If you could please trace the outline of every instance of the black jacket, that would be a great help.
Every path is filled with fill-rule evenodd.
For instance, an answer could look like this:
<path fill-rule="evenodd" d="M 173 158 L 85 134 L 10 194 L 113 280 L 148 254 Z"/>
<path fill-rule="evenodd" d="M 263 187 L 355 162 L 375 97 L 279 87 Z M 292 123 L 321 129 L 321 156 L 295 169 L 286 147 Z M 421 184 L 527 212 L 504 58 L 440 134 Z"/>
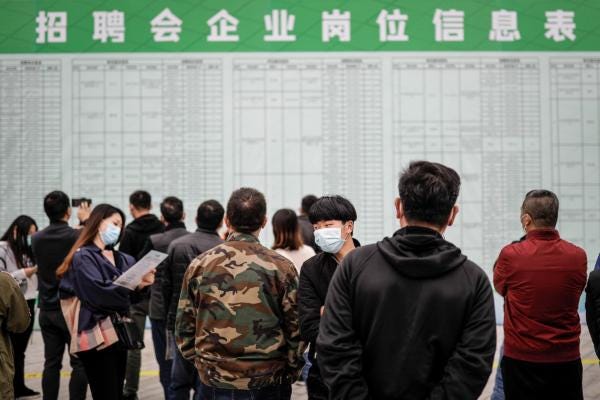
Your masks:
<path fill-rule="evenodd" d="M 151 214 L 147 214 L 134 220 L 126 226 L 125 231 L 119 246 L 119 251 L 130 255 L 138 260 L 145 255 L 143 252 L 146 242 L 150 235 L 165 232 L 165 227 L 155 215 Z"/>
<path fill-rule="evenodd" d="M 73 229 L 65 222 L 53 222 L 46 228 L 36 233 L 32 237 L 32 247 L 35 258 L 37 262 L 38 272 L 39 308 L 43 310 L 56 310 L 60 309 L 59 295 L 58 290 L 59 286 L 59 282 L 56 276 L 56 271 L 67 255 L 75 243 L 80 233 L 80 230 Z"/>
<path fill-rule="evenodd" d="M 590 273 L 586 289 L 586 299 L 585 303 L 586 313 L 586 320 L 589 332 L 593 342 L 595 351 L 598 357 L 600 357 L 600 270 L 595 270 Z"/>
<path fill-rule="evenodd" d="M 152 250 L 167 253 L 169 244 L 178 238 L 189 234 L 183 222 L 177 222 L 166 226 L 165 232 L 152 235 L 148 238 L 145 247 L 140 254 L 143 256 Z M 156 269 L 154 284 L 150 288 L 149 318 L 157 320 L 166 320 L 166 310 L 164 306 L 164 301 L 162 291 L 162 278 L 164 274 L 165 262 L 162 262 Z"/>
<path fill-rule="evenodd" d="M 303 263 L 300 272 L 298 295 L 298 309 L 300 322 L 301 336 L 304 341 L 310 344 L 310 351 L 311 357 L 314 352 L 314 346 L 319 330 L 320 314 L 321 307 L 324 306 L 329 284 L 338 265 L 337 260 L 333 254 L 323 252 L 312 257 Z"/>
<path fill-rule="evenodd" d="M 198 228 L 196 232 L 186 235 L 175 240 L 169 245 L 168 252 L 168 256 L 164 264 L 164 273 L 162 276 L 162 289 L 165 309 L 167 313 L 167 330 L 174 331 L 175 321 L 180 294 L 184 275 L 190 263 L 198 256 L 208 250 L 224 242 L 215 231 Z"/>
<path fill-rule="evenodd" d="M 464 256 L 458 248 L 446 241 L 436 232 L 427 228 L 409 227 L 397 231 L 392 238 L 355 250 L 348 255 L 337 270 L 330 285 L 317 341 L 318 358 L 323 378 L 330 389 L 332 399 L 452 399 L 461 400 L 478 399 L 491 373 L 496 343 L 496 328 L 492 287 L 484 271 Z"/>

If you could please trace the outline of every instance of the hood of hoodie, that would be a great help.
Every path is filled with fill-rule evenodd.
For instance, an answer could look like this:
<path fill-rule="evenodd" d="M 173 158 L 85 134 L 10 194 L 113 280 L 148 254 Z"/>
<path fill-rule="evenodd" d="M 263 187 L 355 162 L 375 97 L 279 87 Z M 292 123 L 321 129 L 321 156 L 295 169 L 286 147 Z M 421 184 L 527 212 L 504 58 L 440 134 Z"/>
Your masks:
<path fill-rule="evenodd" d="M 146 214 L 132 221 L 126 228 L 136 232 L 143 233 L 154 233 L 164 231 L 164 226 L 157 217 L 153 214 Z"/>
<path fill-rule="evenodd" d="M 388 237 L 377 243 L 377 247 L 387 261 L 401 274 L 411 278 L 418 279 L 430 278 L 442 275 L 464 264 L 467 259 L 456 246 L 448 242 L 436 231 L 422 227 L 406 227 L 397 231 L 392 237 Z"/>

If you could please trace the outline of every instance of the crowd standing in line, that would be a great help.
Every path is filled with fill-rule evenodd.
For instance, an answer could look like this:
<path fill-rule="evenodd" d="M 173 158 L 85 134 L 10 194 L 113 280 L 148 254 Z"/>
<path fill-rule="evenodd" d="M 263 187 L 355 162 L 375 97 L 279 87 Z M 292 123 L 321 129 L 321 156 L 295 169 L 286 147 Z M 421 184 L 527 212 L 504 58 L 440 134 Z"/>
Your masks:
<path fill-rule="evenodd" d="M 165 399 L 218 399 L 290 399 L 292 382 L 305 380 L 309 399 L 478 399 L 489 377 L 496 348 L 496 332 L 492 286 L 483 270 L 443 237 L 459 213 L 460 176 L 442 164 L 421 161 L 411 163 L 400 175 L 395 207 L 400 229 L 380 242 L 363 246 L 353 237 L 358 216 L 352 203 L 340 195 L 303 197 L 298 217 L 290 208 L 272 213 L 274 243 L 266 248 L 257 239 L 267 223 L 267 205 L 264 195 L 251 187 L 234 190 L 225 209 L 216 199 L 202 202 L 196 212 L 196 232 L 187 231 L 183 201 L 174 196 L 165 197 L 160 204 L 160 219 L 151 213 L 152 196 L 141 189 L 131 194 L 129 209 L 133 221 L 126 225 L 125 213 L 111 205 L 82 203 L 77 209 L 78 227 L 68 226 L 72 211 L 69 196 L 57 190 L 48 194 L 42 203 L 50 224 L 39 232 L 35 220 L 21 215 L 9 226 L 0 243 L 0 397 L 58 399 L 63 353 L 68 347 L 72 372 L 69 384 L 69 399 L 84 399 L 89 385 L 93 399 L 138 399 L 142 340 L 147 316 L 150 320 L 153 346 Z M 582 291 L 586 291 L 586 318 L 596 352 L 600 356 L 600 257 L 586 287 L 587 261 L 585 251 L 561 238 L 557 230 L 559 202 L 555 194 L 544 189 L 527 192 L 521 208 L 521 223 L 526 235 L 502 249 L 494 266 L 494 288 L 505 300 L 503 349 L 493 399 L 583 399 L 578 304 Z M 24 359 L 35 316 L 36 297 L 45 356 L 41 395 L 24 385 Z M 131 291 L 113 282 L 152 249 L 167 254 L 166 259 Z"/>

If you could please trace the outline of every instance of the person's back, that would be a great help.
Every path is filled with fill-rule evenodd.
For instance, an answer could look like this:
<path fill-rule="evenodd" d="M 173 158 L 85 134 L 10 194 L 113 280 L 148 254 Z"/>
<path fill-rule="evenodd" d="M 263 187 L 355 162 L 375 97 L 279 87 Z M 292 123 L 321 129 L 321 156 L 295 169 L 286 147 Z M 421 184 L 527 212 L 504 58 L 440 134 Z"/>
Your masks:
<path fill-rule="evenodd" d="M 587 257 L 582 249 L 562 239 L 555 228 L 558 220 L 559 200 L 555 194 L 547 190 L 533 190 L 527 193 L 521 207 L 520 222 L 526 234 L 525 239 L 502 248 L 494 267 L 494 285 L 498 293 L 504 297 L 504 354 L 500 363 L 505 397 L 509 400 L 538 398 L 583 399 L 582 374 L 579 345 L 580 325 L 578 310 L 579 299 L 585 287 L 587 270 Z"/>
<path fill-rule="evenodd" d="M 396 199 L 397 217 L 403 227 L 390 238 L 354 250 L 345 257 L 331 281 L 317 339 L 317 357 L 325 383 L 329 386 L 331 399 L 422 399 L 429 398 L 476 399 L 481 393 L 491 372 L 495 346 L 496 332 L 493 297 L 491 286 L 484 271 L 464 256 L 459 249 L 441 237 L 447 226 L 451 226 L 458 211 L 456 203 L 460 181 L 457 173 L 443 165 L 425 162 L 414 162 L 402 174 L 399 185 L 400 197 Z"/>
<path fill-rule="evenodd" d="M 44 345 L 44 368 L 42 376 L 42 390 L 44 399 L 51 400 L 58 398 L 60 386 L 60 373 L 65 347 L 69 346 L 70 340 L 70 334 L 60 307 L 59 290 L 59 281 L 56 276 L 56 271 L 66 257 L 80 235 L 80 230 L 71 228 L 68 223 L 71 213 L 69 197 L 62 191 L 54 191 L 44 197 L 44 209 L 50 221 L 50 225 L 32 236 L 32 248 L 38 267 L 39 306 L 40 310 L 38 319 Z M 69 386 L 69 397 L 73 400 L 85 399 L 87 390 L 87 380 L 81 360 L 69 354 L 72 370 Z M 89 204 L 83 203 L 79 208 L 77 215 L 82 224 L 89 218 L 90 210 Z"/>
<path fill-rule="evenodd" d="M 531 230 L 524 240 L 504 247 L 501 252 L 495 267 L 495 284 L 500 293 L 505 296 L 505 318 L 504 322 L 505 340 L 504 355 L 532 362 L 552 362 L 571 361 L 579 357 L 580 321 L 578 311 L 579 300 L 586 284 L 587 260 L 584 250 L 561 238 L 555 228 Z"/>
<path fill-rule="evenodd" d="M 155 215 L 150 213 L 151 207 L 151 198 L 150 194 L 141 190 L 131 194 L 130 199 L 130 212 L 134 219 L 125 227 L 124 235 L 119 247 L 119 251 L 131 255 L 137 260 L 144 256 L 143 251 L 149 237 L 154 234 L 165 232 L 165 226 Z"/>
<path fill-rule="evenodd" d="M 275 399 L 282 400 L 291 398 L 291 385 L 298 377 L 303 363 L 298 320 L 297 303 L 298 277 L 294 266 L 288 259 L 259 244 L 258 235 L 267 222 L 266 213 L 266 202 L 261 192 L 248 188 L 242 188 L 233 192 L 228 203 L 225 221 L 231 232 L 226 242 L 199 256 L 189 267 L 184 279 L 177 314 L 175 335 L 182 357 L 195 364 L 200 380 L 200 398 L 250 398 L 258 400 Z"/>
<path fill-rule="evenodd" d="M 217 246 L 223 242 L 215 230 L 211 230 L 202 228 L 198 228 L 196 232 L 190 233 L 175 240 L 169 245 L 168 252 L 169 256 L 166 261 L 162 287 L 167 315 L 167 330 L 172 331 L 174 330 L 178 302 L 183 278 L 189 266 L 194 259 L 201 254 Z"/>
<path fill-rule="evenodd" d="M 309 246 L 305 245 L 301 245 L 298 249 L 294 250 L 290 249 L 284 249 L 280 248 L 275 250 L 276 252 L 290 260 L 294 265 L 297 270 L 298 274 L 300 274 L 300 270 L 305 261 L 306 261 L 312 257 L 316 254 L 313 248 Z"/>
<path fill-rule="evenodd" d="M 280 299 L 293 295 L 296 288 L 289 285 L 297 275 L 294 265 L 286 258 L 263 246 L 251 234 L 231 234 L 226 242 L 205 253 L 192 263 L 186 276 L 187 289 L 193 299 L 200 301 L 198 312 L 204 334 L 196 342 L 195 351 L 198 355 L 197 363 L 202 380 L 208 384 L 224 388 L 230 385 L 243 390 L 293 381 L 292 377 L 286 375 L 288 356 L 286 338 L 281 317 L 286 318 L 285 311 L 280 308 Z M 193 293 L 189 289 L 193 285 Z"/>
<path fill-rule="evenodd" d="M 50 223 L 50 225 L 33 235 L 32 240 L 32 246 L 38 268 L 39 308 L 43 310 L 60 310 L 60 305 L 58 291 L 59 282 L 56 276 L 56 270 L 62 262 L 79 236 L 80 231 L 72 228 L 64 221 L 56 221 Z"/>

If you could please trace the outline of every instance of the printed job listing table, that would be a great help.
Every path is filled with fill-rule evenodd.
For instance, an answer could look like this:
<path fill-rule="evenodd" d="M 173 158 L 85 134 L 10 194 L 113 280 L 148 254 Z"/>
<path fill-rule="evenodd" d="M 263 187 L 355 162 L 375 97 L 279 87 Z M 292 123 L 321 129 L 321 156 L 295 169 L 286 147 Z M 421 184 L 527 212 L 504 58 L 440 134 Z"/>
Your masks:
<path fill-rule="evenodd" d="M 398 174 L 411 160 L 426 159 L 446 163 L 461 173 L 460 217 L 446 235 L 489 272 L 502 245 L 520 238 L 519 207 L 526 190 L 543 187 L 556 191 L 561 200 L 560 228 L 564 237 L 586 248 L 591 262 L 600 250 L 600 61 L 588 54 L 572 53 L 568 58 L 556 53 L 279 53 L 273 54 L 137 54 L 5 56 L 0 65 L 0 169 L 1 182 L 0 225 L 5 228 L 19 212 L 32 215 L 45 225 L 41 201 L 43 193 L 59 187 L 73 196 L 90 196 L 96 202 L 111 202 L 126 208 L 128 194 L 143 187 L 154 195 L 155 207 L 165 195 L 177 195 L 183 198 L 191 225 L 198 203 L 211 197 L 224 202 L 232 189 L 243 185 L 259 187 L 267 196 L 270 216 L 278 207 L 298 208 L 302 194 L 341 194 L 352 200 L 358 211 L 356 238 L 369 244 L 397 229 L 393 211 Z M 261 237 L 268 246 L 272 238 L 268 232 Z"/>

